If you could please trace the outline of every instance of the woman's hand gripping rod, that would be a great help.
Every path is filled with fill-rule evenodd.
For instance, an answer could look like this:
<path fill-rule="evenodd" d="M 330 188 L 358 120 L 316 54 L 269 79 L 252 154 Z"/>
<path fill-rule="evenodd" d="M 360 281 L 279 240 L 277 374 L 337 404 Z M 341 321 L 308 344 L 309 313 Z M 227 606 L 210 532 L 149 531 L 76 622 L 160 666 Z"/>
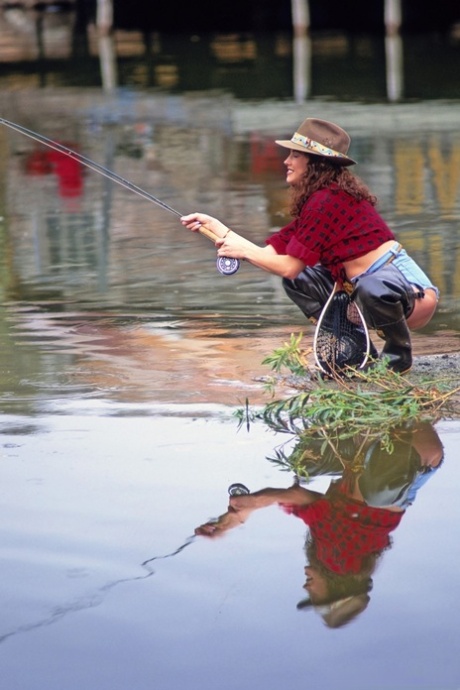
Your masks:
<path fill-rule="evenodd" d="M 0 123 L 11 129 L 36 141 L 41 144 L 54 150 L 75 160 L 82 165 L 104 176 L 114 182 L 124 187 L 173 214 L 179 217 L 183 216 L 183 214 L 138 186 L 90 159 L 46 137 L 5 119 L 0 117 Z M 223 257 L 218 257 L 217 262 L 217 268 L 220 273 L 224 275 L 232 275 L 238 270 L 240 263 L 238 259 Z M 203 225 L 199 228 L 198 232 L 214 242 L 220 239 L 213 231 Z"/>

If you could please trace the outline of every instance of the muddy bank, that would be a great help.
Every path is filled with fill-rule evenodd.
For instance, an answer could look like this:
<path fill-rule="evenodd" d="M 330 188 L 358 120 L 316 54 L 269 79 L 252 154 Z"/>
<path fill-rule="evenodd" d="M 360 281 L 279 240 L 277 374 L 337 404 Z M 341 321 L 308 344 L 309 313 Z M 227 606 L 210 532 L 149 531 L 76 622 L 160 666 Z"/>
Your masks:
<path fill-rule="evenodd" d="M 456 334 L 446 332 L 434 334 L 413 333 L 413 363 L 411 369 L 401 378 L 410 386 L 419 387 L 428 392 L 431 388 L 433 392 L 437 391 L 441 394 L 453 392 L 440 410 L 439 418 L 460 420 L 460 356 Z M 317 385 L 339 386 L 340 384 L 330 379 L 321 379 L 310 342 L 306 339 L 304 352 L 307 364 L 307 378 L 301 378 L 288 374 L 285 370 L 278 375 L 265 369 L 264 375 L 260 376 L 255 375 L 262 389 L 270 377 L 276 381 L 275 399 L 280 399 L 295 395 L 302 390 L 312 390 Z M 347 385 L 364 383 L 357 377 L 347 381 Z M 375 337 L 376 348 L 381 351 L 381 341 Z M 266 393 L 264 403 L 268 402 Z"/>
<path fill-rule="evenodd" d="M 444 385 L 446 385 L 448 390 L 453 390 L 457 389 L 451 399 L 451 404 L 449 408 L 448 416 L 452 418 L 460 419 L 460 353 L 444 353 L 446 354 L 428 355 L 415 357 L 412 369 L 408 375 L 408 379 L 413 382 L 428 380 L 438 381 Z"/>
<path fill-rule="evenodd" d="M 453 386 L 460 385 L 460 353 L 446 353 L 442 354 L 421 355 L 414 358 L 413 366 L 409 374 L 410 378 L 423 376 L 425 375 L 431 378 L 444 378 L 448 377 Z"/>
<path fill-rule="evenodd" d="M 452 390 L 452 395 L 440 411 L 439 418 L 460 420 L 460 353 L 450 353 L 415 355 L 412 368 L 404 377 L 408 385 L 419 386 L 424 390 L 435 389 L 448 393 Z M 294 377 L 280 377 L 277 384 L 278 388 L 276 398 L 284 397 L 281 389 L 284 387 L 285 396 L 294 395 L 302 389 L 313 389 L 317 380 L 317 369 L 313 362 L 309 368 L 310 378 L 308 382 Z M 325 385 L 338 386 L 341 385 L 333 380 L 325 379 L 321 385 Z M 353 379 L 346 383 L 353 385 Z M 360 382 L 356 378 L 356 383 Z"/>

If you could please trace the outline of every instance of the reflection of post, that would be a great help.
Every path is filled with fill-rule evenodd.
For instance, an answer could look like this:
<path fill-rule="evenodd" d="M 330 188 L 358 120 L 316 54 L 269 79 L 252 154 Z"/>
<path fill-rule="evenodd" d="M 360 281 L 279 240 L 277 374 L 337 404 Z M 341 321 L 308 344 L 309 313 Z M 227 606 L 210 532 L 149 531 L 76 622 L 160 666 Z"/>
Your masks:
<path fill-rule="evenodd" d="M 44 60 L 46 56 L 45 53 L 44 30 L 44 23 L 43 12 L 38 11 L 36 15 L 35 25 L 36 31 L 37 44 L 38 52 L 38 58 L 40 61 Z"/>
<path fill-rule="evenodd" d="M 37 57 L 37 62 L 39 70 L 40 86 L 43 87 L 46 85 L 45 73 L 45 58 L 46 56 L 45 51 L 44 28 L 44 19 L 43 12 L 38 9 L 36 13 L 35 26 L 38 52 Z"/>
<path fill-rule="evenodd" d="M 115 88 L 117 84 L 117 80 L 116 59 L 112 32 L 113 20 L 113 4 L 112 0 L 97 0 L 97 20 L 98 42 L 103 90 L 109 91 Z"/>
<path fill-rule="evenodd" d="M 400 33 L 401 21 L 401 0 L 385 0 L 384 7 L 385 35 L 386 69 L 387 95 L 389 100 L 394 102 L 401 99 L 403 92 L 403 64 L 402 41 Z"/>
<path fill-rule="evenodd" d="M 104 188 L 102 214 L 102 225 L 97 223 L 97 231 L 98 235 L 97 240 L 98 278 L 98 285 L 100 292 L 106 293 L 108 284 L 108 273 L 107 269 L 108 265 L 108 250 L 110 231 L 110 213 L 112 204 L 113 190 L 114 186 L 108 178 L 104 178 Z M 113 168 L 114 150 L 113 132 L 110 128 L 106 144 L 106 151 L 105 162 L 108 169 Z"/>
<path fill-rule="evenodd" d="M 310 21 L 310 17 L 308 0 L 291 0 L 291 7 L 294 39 L 293 48 L 293 64 L 294 98 L 296 102 L 300 103 L 304 102 L 309 95 L 310 91 L 311 77 L 310 73 L 311 59 L 311 43 L 309 35 Z"/>

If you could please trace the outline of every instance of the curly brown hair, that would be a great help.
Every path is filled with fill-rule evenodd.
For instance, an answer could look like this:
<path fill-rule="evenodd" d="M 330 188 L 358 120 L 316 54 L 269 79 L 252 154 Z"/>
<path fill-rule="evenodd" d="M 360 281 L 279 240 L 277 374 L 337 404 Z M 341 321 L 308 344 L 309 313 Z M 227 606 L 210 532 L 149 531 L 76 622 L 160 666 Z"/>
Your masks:
<path fill-rule="evenodd" d="M 391 540 L 388 545 L 380 550 L 363 557 L 361 570 L 357 573 L 348 573 L 342 574 L 336 573 L 327 568 L 317 556 L 317 544 L 310 534 L 307 534 L 305 545 L 305 551 L 309 564 L 319 573 L 326 583 L 328 594 L 320 603 L 330 603 L 346 597 L 367 593 L 371 591 L 373 584 L 372 575 L 375 571 L 379 563 L 384 552 L 390 549 L 392 545 Z"/>
<path fill-rule="evenodd" d="M 366 200 L 374 206 L 377 204 L 377 198 L 362 180 L 351 172 L 348 168 L 334 164 L 318 156 L 305 154 L 309 159 L 307 170 L 300 184 L 291 189 L 291 202 L 290 209 L 291 215 L 295 217 L 299 216 L 303 206 L 313 193 L 334 184 L 343 191 L 349 194 L 359 201 Z"/>

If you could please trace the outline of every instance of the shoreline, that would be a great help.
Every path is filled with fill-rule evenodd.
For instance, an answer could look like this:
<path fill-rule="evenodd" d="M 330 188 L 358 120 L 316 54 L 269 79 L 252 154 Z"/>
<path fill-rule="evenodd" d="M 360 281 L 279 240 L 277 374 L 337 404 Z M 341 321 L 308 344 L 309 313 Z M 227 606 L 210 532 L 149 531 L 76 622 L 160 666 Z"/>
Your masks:
<path fill-rule="evenodd" d="M 458 378 L 457 385 L 460 385 L 460 353 L 440 353 L 442 354 L 419 355 L 414 357 L 413 366 L 409 373 L 409 377 L 412 374 L 418 375 L 423 374 L 427 374 L 431 377 L 433 374 L 443 376 L 448 374 Z"/>

